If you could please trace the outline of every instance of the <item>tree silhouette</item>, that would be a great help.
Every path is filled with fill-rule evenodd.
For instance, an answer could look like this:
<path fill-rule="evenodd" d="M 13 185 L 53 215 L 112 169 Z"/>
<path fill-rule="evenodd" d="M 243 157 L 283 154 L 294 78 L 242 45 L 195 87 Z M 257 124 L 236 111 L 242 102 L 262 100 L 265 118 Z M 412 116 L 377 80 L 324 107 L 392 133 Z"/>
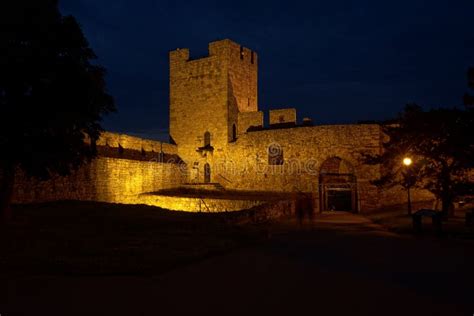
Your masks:
<path fill-rule="evenodd" d="M 382 187 L 397 185 L 408 186 L 415 186 L 429 190 L 442 202 L 442 211 L 448 214 L 454 199 L 459 195 L 472 191 L 473 184 L 469 179 L 468 172 L 474 165 L 474 138 L 472 134 L 474 126 L 474 112 L 455 109 L 439 109 L 424 111 L 415 104 L 409 104 L 396 122 L 382 125 L 383 131 L 389 137 L 383 144 L 383 152 L 378 155 L 364 155 L 364 162 L 370 164 L 381 164 L 382 176 L 373 183 Z M 408 156 L 413 160 L 414 164 L 407 168 L 402 165 L 403 158 Z"/>
<path fill-rule="evenodd" d="M 96 57 L 83 34 L 79 25 L 72 16 L 61 16 L 56 0 L 18 0 L 3 2 L 0 6 L 0 145 L 2 151 L 0 158 L 0 215 L 8 215 L 14 181 L 15 171 L 20 168 L 29 176 L 47 180 L 53 174 L 65 175 L 96 155 L 94 143 L 102 130 L 100 123 L 102 116 L 115 110 L 113 98 L 106 92 L 104 79 L 105 70 L 92 62 Z"/>

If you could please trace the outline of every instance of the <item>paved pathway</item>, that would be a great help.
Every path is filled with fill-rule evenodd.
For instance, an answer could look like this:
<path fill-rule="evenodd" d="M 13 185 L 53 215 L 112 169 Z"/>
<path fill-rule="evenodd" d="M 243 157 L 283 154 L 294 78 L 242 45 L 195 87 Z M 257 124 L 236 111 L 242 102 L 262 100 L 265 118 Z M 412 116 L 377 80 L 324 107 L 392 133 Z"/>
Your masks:
<path fill-rule="evenodd" d="M 324 214 L 298 231 L 296 222 L 288 226 L 294 228 L 290 233 L 280 228 L 275 228 L 269 241 L 257 246 L 214 258 L 152 278 L 121 277 L 69 278 L 47 277 L 5 281 L 1 286 L 0 311 L 1 316 L 25 315 L 257 315 L 466 315 L 474 314 L 474 247 L 470 244 L 428 238 L 416 239 L 395 235 L 362 217 L 349 214 Z"/>

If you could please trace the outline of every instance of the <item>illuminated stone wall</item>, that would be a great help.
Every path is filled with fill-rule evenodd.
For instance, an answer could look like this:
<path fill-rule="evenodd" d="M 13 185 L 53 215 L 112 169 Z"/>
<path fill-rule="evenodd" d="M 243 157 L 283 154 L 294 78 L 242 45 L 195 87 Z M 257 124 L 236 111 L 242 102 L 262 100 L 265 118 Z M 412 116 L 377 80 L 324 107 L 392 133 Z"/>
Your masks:
<path fill-rule="evenodd" d="M 383 135 L 378 125 L 356 125 L 298 126 L 296 108 L 271 110 L 269 114 L 269 128 L 263 128 L 263 113 L 258 111 L 257 54 L 229 40 L 209 43 L 209 56 L 193 60 L 189 59 L 189 49 L 182 49 L 170 52 L 170 134 L 178 146 L 178 156 L 188 164 L 188 183 L 204 183 L 204 166 L 209 164 L 211 172 L 210 180 L 230 189 L 254 191 L 308 192 L 316 199 L 322 200 L 320 182 L 320 169 L 323 162 L 332 157 L 337 157 L 350 164 L 355 180 L 357 208 L 362 211 L 375 209 L 385 205 L 400 203 L 406 200 L 406 192 L 396 189 L 383 192 L 369 183 L 380 175 L 379 166 L 361 165 L 359 152 L 380 153 Z M 283 166 L 270 163 L 268 151 L 270 147 L 283 150 Z M 413 191 L 413 199 L 430 199 L 429 193 Z M 211 146 L 205 146 L 204 135 L 208 131 L 211 136 Z"/>
<path fill-rule="evenodd" d="M 176 155 L 176 146 L 151 140 L 111 133 L 104 133 L 97 143 L 99 156 L 90 163 L 83 166 L 69 176 L 65 177 L 56 176 L 46 182 L 27 178 L 20 170 L 16 176 L 13 200 L 14 203 L 28 203 L 61 200 L 86 200 L 119 203 L 140 203 L 140 194 L 165 189 L 178 187 L 184 180 L 186 174 L 185 166 L 179 163 L 179 159 Z"/>
<path fill-rule="evenodd" d="M 268 200 L 230 199 L 220 199 L 207 197 L 203 194 L 203 198 L 169 196 L 159 195 L 142 195 L 140 198 L 140 203 L 159 207 L 171 210 L 194 212 L 222 212 L 243 210 L 268 203 Z"/>
<path fill-rule="evenodd" d="M 177 146 L 171 144 L 158 141 L 131 136 L 130 135 L 107 132 L 103 132 L 101 136 L 97 142 L 97 146 L 107 146 L 113 148 L 119 148 L 119 146 L 125 149 L 149 152 L 153 152 L 157 153 L 162 152 L 172 155 L 177 155 Z"/>
<path fill-rule="evenodd" d="M 246 133 L 249 128 L 254 128 L 263 127 L 264 123 L 264 121 L 263 112 L 259 111 L 255 111 L 257 112 L 240 112 L 238 115 L 238 125 L 237 132 L 238 136 L 241 134 Z"/>
<path fill-rule="evenodd" d="M 301 127 L 265 130 L 250 132 L 242 135 L 233 143 L 229 147 L 226 160 L 215 166 L 215 172 L 220 174 L 229 181 L 220 182 L 228 188 L 243 190 L 292 192 L 308 192 L 319 198 L 319 176 L 321 164 L 329 158 L 338 157 L 346 161 L 353 166 L 357 180 L 357 189 L 359 196 L 360 209 L 368 209 L 377 207 L 379 203 L 378 189 L 370 184 L 369 180 L 374 179 L 379 173 L 379 167 L 359 164 L 360 151 L 378 153 L 380 149 L 380 129 L 378 125 L 333 125 L 329 126 Z M 284 165 L 269 165 L 269 151 L 270 147 L 275 147 L 282 151 L 284 161 Z"/>
<path fill-rule="evenodd" d="M 195 60 L 189 59 L 189 49 L 181 49 L 170 52 L 170 136 L 178 146 L 178 154 L 190 167 L 190 173 L 189 182 L 204 182 L 204 167 L 206 163 L 213 165 L 215 161 L 222 159 L 227 151 L 228 144 L 233 138 L 233 132 L 238 126 L 238 112 L 244 112 L 257 111 L 257 54 L 229 40 L 209 43 L 209 56 Z M 206 132 L 210 133 L 211 148 L 200 149 L 204 145 L 204 136 Z M 211 181 L 216 182 L 215 175 L 211 173 Z"/>
<path fill-rule="evenodd" d="M 22 174 L 18 174 L 14 197 L 14 202 L 37 202 L 64 199 L 87 200 L 122 203 L 140 203 L 174 209 L 195 211 L 203 208 L 201 199 L 161 197 L 143 194 L 164 189 L 175 188 L 184 183 L 204 183 L 204 166 L 210 166 L 210 182 L 217 183 L 228 189 L 251 191 L 308 193 L 317 205 L 322 205 L 321 167 L 324 162 L 335 157 L 344 161 L 345 168 L 341 173 L 349 173 L 355 182 L 351 182 L 357 202 L 357 209 L 363 212 L 406 201 L 406 192 L 398 188 L 382 191 L 369 183 L 380 176 L 379 167 L 360 164 L 360 152 L 376 154 L 381 151 L 381 144 L 384 137 L 379 126 L 367 124 L 315 126 L 298 126 L 296 108 L 271 110 L 269 114 L 269 127 L 264 128 L 263 113 L 258 111 L 258 62 L 256 53 L 229 40 L 209 43 L 209 56 L 191 60 L 189 49 L 181 49 L 170 52 L 170 135 L 174 144 L 170 144 L 107 132 L 103 133 L 97 144 L 99 158 L 67 177 L 57 177 L 45 183 L 26 179 Z M 261 201 L 230 201 L 206 199 L 209 208 L 213 210 L 233 210 L 261 205 Z M 427 200 L 433 197 L 425 191 L 413 190 L 413 200 Z M 269 159 L 275 150 L 283 159 Z M 337 169 L 340 164 L 335 164 L 333 169 Z M 205 141 L 209 134 L 209 144 Z"/>
<path fill-rule="evenodd" d="M 17 203 L 28 203 L 61 200 L 86 200 L 116 203 L 140 203 L 140 193 L 153 192 L 160 189 L 173 188 L 180 185 L 181 174 L 178 165 L 153 162 L 138 161 L 123 159 L 100 157 L 66 177 L 56 177 L 47 181 L 41 181 L 30 179 L 19 173 L 16 179 L 13 201 Z"/>
<path fill-rule="evenodd" d="M 255 191 L 306 192 L 312 195 L 314 199 L 319 200 L 321 192 L 319 180 L 322 164 L 332 157 L 337 157 L 343 160 L 353 170 L 341 170 L 342 173 L 353 173 L 356 180 L 355 184 L 359 210 L 364 211 L 376 209 L 382 206 L 406 202 L 406 191 L 395 189 L 387 191 L 382 191 L 369 182 L 380 176 L 380 167 L 365 165 L 360 162 L 361 153 L 379 154 L 382 134 L 379 125 L 329 125 L 327 126 L 299 127 L 265 130 L 249 132 L 239 136 L 237 140 L 229 145 L 226 157 L 213 165 L 217 180 L 225 187 L 231 189 Z M 269 165 L 269 147 L 280 149 L 284 160 L 283 165 Z M 424 200 L 431 199 L 432 195 L 426 191 L 413 190 L 413 200 Z"/>

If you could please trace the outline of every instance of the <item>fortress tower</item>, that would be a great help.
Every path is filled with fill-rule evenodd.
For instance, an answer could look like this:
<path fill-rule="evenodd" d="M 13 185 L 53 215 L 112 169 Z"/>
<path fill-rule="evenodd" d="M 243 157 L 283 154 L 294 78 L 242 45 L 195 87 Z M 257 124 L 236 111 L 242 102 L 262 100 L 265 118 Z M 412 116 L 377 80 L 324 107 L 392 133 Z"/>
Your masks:
<path fill-rule="evenodd" d="M 170 68 L 170 134 L 172 141 L 178 145 L 179 155 L 188 165 L 189 170 L 195 173 L 190 175 L 190 181 L 199 182 L 214 182 L 215 175 L 210 172 L 213 163 L 225 155 L 228 143 L 235 141 L 238 134 L 238 123 L 239 113 L 258 112 L 257 85 L 257 75 L 258 61 L 256 53 L 236 43 L 227 39 L 209 44 L 209 56 L 193 60 L 190 59 L 189 49 L 178 49 L 169 53 Z"/>

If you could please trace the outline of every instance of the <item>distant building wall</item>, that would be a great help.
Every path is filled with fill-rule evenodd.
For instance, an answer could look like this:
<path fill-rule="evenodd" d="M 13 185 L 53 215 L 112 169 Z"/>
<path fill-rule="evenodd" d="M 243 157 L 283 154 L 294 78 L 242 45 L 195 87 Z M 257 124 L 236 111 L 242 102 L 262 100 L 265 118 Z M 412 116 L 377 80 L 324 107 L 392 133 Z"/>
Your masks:
<path fill-rule="evenodd" d="M 381 190 L 380 194 L 381 204 L 383 206 L 387 205 L 387 206 L 403 204 L 407 204 L 408 200 L 408 197 L 406 189 L 399 185 L 391 188 Z M 427 190 L 415 188 L 410 188 L 410 197 L 412 202 L 431 201 L 435 199 L 435 197 L 432 193 Z"/>

